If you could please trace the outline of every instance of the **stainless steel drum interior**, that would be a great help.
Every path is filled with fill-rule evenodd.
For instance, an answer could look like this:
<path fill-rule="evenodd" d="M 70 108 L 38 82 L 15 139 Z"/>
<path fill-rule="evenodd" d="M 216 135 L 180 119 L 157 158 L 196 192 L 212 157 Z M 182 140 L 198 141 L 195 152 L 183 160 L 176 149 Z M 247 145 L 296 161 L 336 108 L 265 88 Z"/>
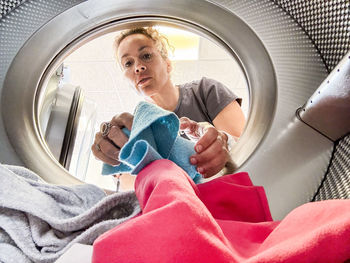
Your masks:
<path fill-rule="evenodd" d="M 0 21 L 0 52 L 1 113 L 0 134 L 0 162 L 26 166 L 39 174 L 50 183 L 68 184 L 81 183 L 64 169 L 53 156 L 43 139 L 38 118 L 39 109 L 43 102 L 43 90 L 50 75 L 68 54 L 78 47 L 102 34 L 136 25 L 168 25 L 184 29 L 208 38 L 224 48 L 237 60 L 246 76 L 249 87 L 250 100 L 249 115 L 245 131 L 232 155 L 240 171 L 248 171 L 254 183 L 265 186 L 273 217 L 277 219 L 282 217 L 295 207 L 311 200 L 318 189 L 331 159 L 334 143 L 331 139 L 301 121 L 296 115 L 297 109 L 309 108 L 307 102 L 344 54 L 350 49 L 349 4 L 346 0 L 325 2 L 319 1 L 311 6 L 308 1 L 263 0 L 259 1 L 249 0 L 226 1 L 182 0 L 175 1 L 167 0 L 120 0 L 116 1 L 94 0 L 83 2 L 79 0 L 39 0 L 35 1 L 19 1 L 1 14 Z M 319 25 L 314 9 L 322 9 L 326 4 L 330 14 L 320 15 L 336 17 L 333 21 L 345 27 L 328 24 L 332 21 Z M 340 4 L 345 11 L 341 16 L 337 15 Z"/>

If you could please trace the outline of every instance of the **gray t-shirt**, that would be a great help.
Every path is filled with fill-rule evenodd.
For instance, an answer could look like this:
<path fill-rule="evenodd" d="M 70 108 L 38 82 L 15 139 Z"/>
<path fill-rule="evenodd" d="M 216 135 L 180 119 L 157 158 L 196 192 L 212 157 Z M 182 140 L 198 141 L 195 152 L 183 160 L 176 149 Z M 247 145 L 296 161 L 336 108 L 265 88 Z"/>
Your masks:
<path fill-rule="evenodd" d="M 231 102 L 236 100 L 241 106 L 241 98 L 238 98 L 234 93 L 221 83 L 215 80 L 203 77 L 201 80 L 194 81 L 185 84 L 179 85 L 179 100 L 174 112 L 178 117 L 186 117 L 197 122 L 208 122 L 212 124 L 216 116 Z"/>

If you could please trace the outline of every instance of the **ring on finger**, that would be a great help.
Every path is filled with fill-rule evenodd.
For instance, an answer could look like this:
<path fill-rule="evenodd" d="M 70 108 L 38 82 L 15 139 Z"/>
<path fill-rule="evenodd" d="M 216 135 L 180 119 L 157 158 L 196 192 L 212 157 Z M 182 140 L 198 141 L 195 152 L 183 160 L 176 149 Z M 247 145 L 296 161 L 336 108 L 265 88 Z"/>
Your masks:
<path fill-rule="evenodd" d="M 224 143 L 224 139 L 223 139 L 222 135 L 219 134 L 217 137 L 217 141 L 218 140 L 222 143 Z"/>
<path fill-rule="evenodd" d="M 107 122 L 103 122 L 100 127 L 100 130 L 102 134 L 102 138 L 103 136 L 104 138 L 108 136 L 109 133 L 112 126 L 111 123 Z"/>
<path fill-rule="evenodd" d="M 101 148 L 99 144 L 96 144 L 95 146 L 98 151 L 101 151 Z"/>

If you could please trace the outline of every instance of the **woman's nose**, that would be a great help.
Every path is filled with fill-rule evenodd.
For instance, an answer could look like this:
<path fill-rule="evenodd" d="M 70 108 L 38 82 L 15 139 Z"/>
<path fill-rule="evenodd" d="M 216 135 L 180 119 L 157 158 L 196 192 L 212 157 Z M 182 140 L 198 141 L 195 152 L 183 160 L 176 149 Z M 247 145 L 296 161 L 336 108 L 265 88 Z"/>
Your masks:
<path fill-rule="evenodd" d="M 137 66 L 136 64 L 135 71 L 137 73 L 138 73 L 142 72 L 146 70 L 146 66 L 142 65 L 143 64 L 138 64 Z"/>

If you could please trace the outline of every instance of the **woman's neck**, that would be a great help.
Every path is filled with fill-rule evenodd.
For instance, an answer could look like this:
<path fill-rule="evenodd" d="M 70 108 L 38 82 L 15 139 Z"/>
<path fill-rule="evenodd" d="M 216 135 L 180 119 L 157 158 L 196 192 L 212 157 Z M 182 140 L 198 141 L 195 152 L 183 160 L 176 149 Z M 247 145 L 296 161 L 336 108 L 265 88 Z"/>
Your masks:
<path fill-rule="evenodd" d="M 156 104 L 160 107 L 166 110 L 173 111 L 175 110 L 178 103 L 179 97 L 179 87 L 174 85 L 171 81 L 159 92 L 150 98 L 154 101 L 155 105 Z"/>

